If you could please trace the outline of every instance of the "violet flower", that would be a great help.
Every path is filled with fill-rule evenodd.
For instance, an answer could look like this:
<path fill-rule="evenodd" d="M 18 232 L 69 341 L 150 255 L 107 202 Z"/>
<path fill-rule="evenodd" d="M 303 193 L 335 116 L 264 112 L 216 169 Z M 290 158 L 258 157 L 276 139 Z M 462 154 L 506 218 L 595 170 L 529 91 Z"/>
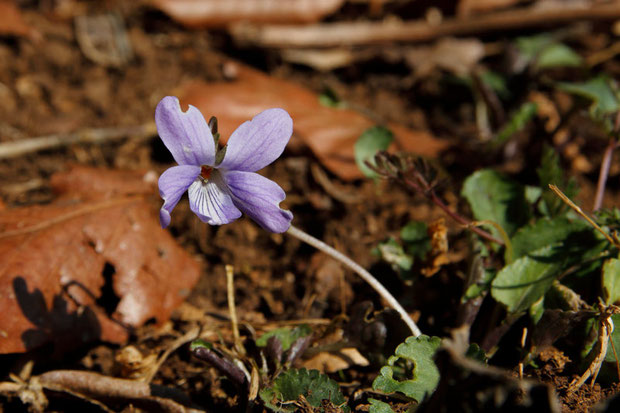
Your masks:
<path fill-rule="evenodd" d="M 178 164 L 166 170 L 159 179 L 159 190 L 164 203 L 160 211 L 160 222 L 163 228 L 167 227 L 171 220 L 170 214 L 186 190 L 188 191 L 190 208 L 202 221 L 211 225 L 219 225 L 229 223 L 240 217 L 243 211 L 263 228 L 272 232 L 281 233 L 288 229 L 293 216 L 291 212 L 280 208 L 279 204 L 286 196 L 281 187 L 274 182 L 254 172 L 270 164 L 281 155 L 292 134 L 292 119 L 285 110 L 276 108 L 266 110 L 240 125 L 230 136 L 222 160 L 210 128 L 200 111 L 191 105 L 187 111 L 183 112 L 176 97 L 169 96 L 163 98 L 156 107 L 155 119 L 159 136 Z"/>

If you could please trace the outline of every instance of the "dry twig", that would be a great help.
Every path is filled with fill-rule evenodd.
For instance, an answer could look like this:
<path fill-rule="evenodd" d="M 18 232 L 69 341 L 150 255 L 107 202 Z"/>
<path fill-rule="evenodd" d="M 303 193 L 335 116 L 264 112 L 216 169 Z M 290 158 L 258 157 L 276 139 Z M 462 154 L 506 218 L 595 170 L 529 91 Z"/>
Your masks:
<path fill-rule="evenodd" d="M 118 140 L 127 137 L 133 137 L 141 139 L 153 136 L 157 134 L 154 121 L 145 124 L 137 126 L 87 129 L 69 134 L 55 134 L 39 137 L 8 142 L 0 143 L 0 159 L 13 158 L 29 153 L 81 143 L 101 143 Z"/>
<path fill-rule="evenodd" d="M 433 24 L 422 21 L 396 22 L 379 22 L 329 23 L 304 26 L 280 25 L 267 25 L 259 26 L 244 24 L 239 24 L 232 27 L 231 32 L 237 41 L 244 43 L 250 43 L 266 47 L 292 48 L 297 47 L 329 47 L 391 43 L 395 41 L 408 42 L 417 42 L 428 41 L 442 37 L 468 35 L 493 31 L 567 23 L 579 20 L 611 20 L 620 18 L 620 2 L 616 1 L 608 4 L 593 6 L 574 5 L 562 3 L 555 7 L 532 7 L 495 12 L 463 19 L 453 18 L 444 20 L 439 24 Z"/>

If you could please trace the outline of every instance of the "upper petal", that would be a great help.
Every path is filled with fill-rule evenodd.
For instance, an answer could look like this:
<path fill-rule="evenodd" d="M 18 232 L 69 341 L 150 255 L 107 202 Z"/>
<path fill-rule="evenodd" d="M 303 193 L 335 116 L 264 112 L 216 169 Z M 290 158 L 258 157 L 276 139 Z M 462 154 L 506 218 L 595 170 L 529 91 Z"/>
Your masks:
<path fill-rule="evenodd" d="M 186 112 L 182 111 L 178 98 L 171 96 L 167 96 L 162 99 L 157 106 L 155 113 L 155 120 L 158 132 L 162 140 L 179 165 L 213 165 L 215 160 L 215 145 L 210 128 L 199 110 L 190 104 Z"/>
<path fill-rule="evenodd" d="M 241 216 L 241 211 L 234 205 L 230 195 L 230 191 L 225 184 L 219 171 L 213 170 L 209 181 L 198 180 L 190 186 L 188 192 L 190 204 L 190 208 L 202 221 L 212 225 L 219 225 L 226 224 L 235 220 Z"/>
<path fill-rule="evenodd" d="M 218 167 L 227 170 L 256 171 L 266 166 L 278 158 L 282 153 L 292 134 L 293 124 L 290 116 L 284 109 L 274 108 L 263 111 L 250 121 L 246 121 L 235 130 L 229 138 L 224 159 Z"/>
<path fill-rule="evenodd" d="M 200 166 L 188 165 L 179 165 L 167 169 L 160 177 L 158 182 L 160 195 L 163 199 L 164 203 L 160 210 L 160 223 L 162 228 L 166 228 L 169 224 L 171 220 L 170 214 L 179 201 L 183 194 L 199 175 L 201 170 Z"/>
<path fill-rule="evenodd" d="M 223 173 L 225 181 L 229 188 L 235 205 L 265 229 L 275 233 L 285 232 L 290 227 L 290 223 L 293 217 L 292 212 L 279 208 L 279 203 L 285 199 L 286 194 L 278 184 L 258 174 L 252 172 L 230 171 Z"/>

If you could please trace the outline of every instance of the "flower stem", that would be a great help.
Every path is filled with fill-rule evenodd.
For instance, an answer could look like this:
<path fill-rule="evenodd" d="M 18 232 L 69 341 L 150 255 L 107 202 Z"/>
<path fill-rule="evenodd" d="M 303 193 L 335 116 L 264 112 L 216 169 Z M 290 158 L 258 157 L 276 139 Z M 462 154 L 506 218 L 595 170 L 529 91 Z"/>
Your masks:
<path fill-rule="evenodd" d="M 291 225 L 287 232 L 291 235 L 325 253 L 337 260 L 355 272 L 375 290 L 382 298 L 386 300 L 390 307 L 397 311 L 410 329 L 413 335 L 417 337 L 421 335 L 421 331 L 405 310 L 394 297 L 375 277 L 362 267 L 351 259 L 320 240 L 312 236 L 296 227 Z"/>

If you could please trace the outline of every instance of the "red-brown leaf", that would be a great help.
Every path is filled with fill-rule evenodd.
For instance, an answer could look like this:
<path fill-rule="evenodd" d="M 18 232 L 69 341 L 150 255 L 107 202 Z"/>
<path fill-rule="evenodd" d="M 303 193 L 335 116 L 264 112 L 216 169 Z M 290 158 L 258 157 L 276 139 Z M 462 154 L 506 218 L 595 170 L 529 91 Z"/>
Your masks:
<path fill-rule="evenodd" d="M 137 327 L 152 318 L 161 323 L 168 318 L 172 310 L 184 300 L 199 277 L 199 266 L 174 240 L 168 233 L 160 228 L 151 203 L 146 200 L 155 190 L 152 179 L 144 180 L 144 174 L 77 167 L 66 173 L 55 175 L 51 182 L 59 197 L 52 205 L 32 206 L 0 211 L 0 353 L 23 352 L 50 342 L 56 343 L 56 351 L 66 351 L 76 344 L 95 339 L 121 343 L 128 337 L 128 327 Z M 111 277 L 113 290 L 100 299 L 105 282 L 104 271 Z M 120 300 L 114 309 L 115 299 Z"/>
<path fill-rule="evenodd" d="M 235 63 L 236 71 L 238 75 L 236 81 L 213 83 L 194 82 L 183 87 L 180 98 L 183 103 L 195 105 L 207 119 L 211 116 L 217 116 L 219 129 L 224 141 L 238 125 L 268 108 L 281 107 L 289 112 L 294 122 L 294 140 L 299 139 L 312 150 L 317 157 L 329 170 L 343 179 L 350 180 L 363 177 L 354 160 L 354 144 L 364 130 L 375 125 L 374 121 L 354 110 L 332 108 L 321 105 L 315 93 L 297 84 L 268 76 L 251 68 Z M 447 142 L 438 139 L 424 131 L 414 131 L 397 124 L 387 124 L 395 136 L 394 148 L 429 157 L 435 157 L 447 146 Z"/>

